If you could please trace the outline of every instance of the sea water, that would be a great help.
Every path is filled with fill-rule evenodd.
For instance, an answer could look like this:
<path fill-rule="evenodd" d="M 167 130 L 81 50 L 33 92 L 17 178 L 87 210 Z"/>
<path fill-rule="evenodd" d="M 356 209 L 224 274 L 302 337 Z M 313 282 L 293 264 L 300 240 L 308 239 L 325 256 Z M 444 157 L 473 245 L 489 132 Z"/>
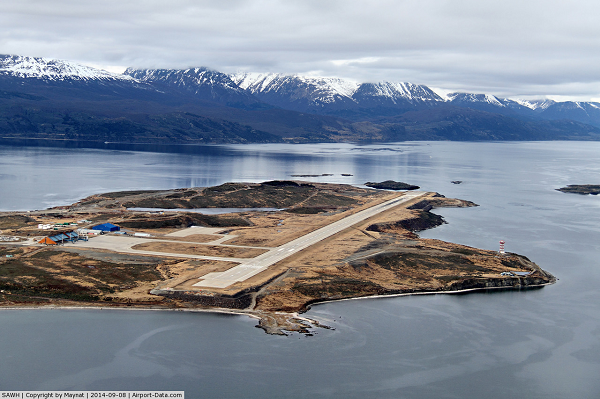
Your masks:
<path fill-rule="evenodd" d="M 256 321 L 246 316 L 134 310 L 0 310 L 0 390 L 184 390 L 187 398 L 309 398 L 322 397 L 347 398 L 600 398 L 600 257 L 600 197 L 560 193 L 554 189 L 570 184 L 600 183 L 600 143 L 574 142 L 463 143 L 428 142 L 367 145 L 337 144 L 293 145 L 172 146 L 165 150 L 130 146 L 97 149 L 0 146 L 0 210 L 27 210 L 67 204 L 90 194 L 107 191 L 207 186 L 232 181 L 259 181 L 291 178 L 292 174 L 332 174 L 303 180 L 361 185 L 368 181 L 396 180 L 419 185 L 422 189 L 477 202 L 476 208 L 434 210 L 449 222 L 420 235 L 493 250 L 504 239 L 508 251 L 523 254 L 560 279 L 556 284 L 543 289 L 354 300 L 316 305 L 306 314 L 334 328 L 314 330 L 312 338 L 293 333 L 286 337 L 270 336 L 255 327 Z"/>

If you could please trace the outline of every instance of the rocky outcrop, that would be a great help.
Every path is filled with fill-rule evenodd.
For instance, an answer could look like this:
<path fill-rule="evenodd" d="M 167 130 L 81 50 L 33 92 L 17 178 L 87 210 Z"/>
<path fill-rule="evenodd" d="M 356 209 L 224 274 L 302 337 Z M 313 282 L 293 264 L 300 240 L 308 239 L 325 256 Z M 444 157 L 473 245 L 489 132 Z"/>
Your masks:
<path fill-rule="evenodd" d="M 373 182 L 368 182 L 364 184 L 369 187 L 378 189 L 395 190 L 415 190 L 420 188 L 419 186 L 413 185 L 406 183 L 402 182 L 398 182 L 391 180 L 387 180 L 379 183 Z"/>
<path fill-rule="evenodd" d="M 483 289 L 490 289 L 503 288 L 510 289 L 533 288 L 555 283 L 556 280 L 554 276 L 551 275 L 547 276 L 530 276 L 522 277 L 518 276 L 499 278 L 468 278 L 451 284 L 446 287 L 444 291 L 461 291 Z"/>
<path fill-rule="evenodd" d="M 585 195 L 591 194 L 592 195 L 596 195 L 600 194 L 600 185 L 569 185 L 555 190 L 567 193 L 573 193 Z"/>
<path fill-rule="evenodd" d="M 452 207 L 464 208 L 465 207 L 474 207 L 479 206 L 473 202 L 459 199 L 447 198 L 437 192 L 434 196 L 427 198 L 416 203 L 406 208 L 409 209 L 419 209 L 428 211 L 435 208 Z"/>
<path fill-rule="evenodd" d="M 399 229 L 399 228 L 413 232 L 421 231 L 441 225 L 446 223 L 443 217 L 432 213 L 427 210 L 414 210 L 415 215 L 413 218 L 401 220 L 393 222 L 373 224 L 367 227 L 366 231 L 382 232 L 386 232 Z"/>

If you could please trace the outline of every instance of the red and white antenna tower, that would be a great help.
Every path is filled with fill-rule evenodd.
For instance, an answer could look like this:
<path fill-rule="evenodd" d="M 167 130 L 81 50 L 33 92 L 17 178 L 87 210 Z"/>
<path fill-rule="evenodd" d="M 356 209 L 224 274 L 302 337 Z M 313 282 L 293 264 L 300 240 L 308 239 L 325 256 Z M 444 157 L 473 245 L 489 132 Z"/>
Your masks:
<path fill-rule="evenodd" d="M 505 247 L 505 241 L 503 240 L 502 239 L 499 243 L 499 254 L 503 255 L 505 254 L 505 250 L 504 245 Z"/>

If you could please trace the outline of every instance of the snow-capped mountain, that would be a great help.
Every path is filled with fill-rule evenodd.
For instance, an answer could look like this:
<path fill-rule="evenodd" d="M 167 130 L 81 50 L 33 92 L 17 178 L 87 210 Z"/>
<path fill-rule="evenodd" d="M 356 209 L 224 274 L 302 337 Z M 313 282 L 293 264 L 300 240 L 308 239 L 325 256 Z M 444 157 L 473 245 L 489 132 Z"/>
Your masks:
<path fill-rule="evenodd" d="M 504 107 L 505 106 L 502 100 L 499 99 L 499 98 L 489 94 L 483 94 L 461 93 L 451 93 L 447 95 L 447 101 L 454 103 L 470 103 L 477 104 L 475 103 L 487 104 L 500 107 Z"/>
<path fill-rule="evenodd" d="M 506 115 L 515 115 L 548 120 L 556 120 L 567 119 L 589 124 L 600 126 L 600 103 L 588 102 L 557 102 L 553 100 L 535 100 L 531 101 L 514 99 L 501 98 L 487 94 L 456 93 L 452 93 L 447 96 L 447 101 L 453 105 Z"/>
<path fill-rule="evenodd" d="M 230 75 L 207 68 L 171 69 L 129 69 L 121 75 L 67 61 L 0 54 L 0 131 L 13 137 L 58 138 L 62 140 L 136 141 L 221 142 L 274 142 L 290 140 L 296 142 L 355 140 L 501 140 L 600 139 L 600 104 L 591 102 L 557 102 L 550 100 L 529 101 L 503 98 L 488 94 L 453 93 L 443 98 L 425 85 L 388 82 L 364 83 L 338 78 L 294 75 L 238 73 Z"/>
<path fill-rule="evenodd" d="M 368 104 L 376 103 L 383 106 L 392 106 L 407 103 L 414 105 L 442 102 L 444 101 L 441 97 L 427 86 L 405 82 L 401 83 L 385 82 L 375 83 L 362 83 L 353 96 L 354 100 L 365 107 Z"/>
<path fill-rule="evenodd" d="M 591 102 L 556 102 L 552 100 L 525 100 L 501 98 L 490 94 L 452 93 L 443 98 L 425 85 L 388 82 L 364 83 L 338 78 L 279 74 L 239 73 L 230 75 L 204 67 L 184 69 L 129 69 L 122 75 L 68 61 L 15 55 L 0 55 L 0 87 L 10 91 L 28 84 L 35 91 L 36 87 L 51 87 L 63 90 L 69 89 L 88 90 L 111 95 L 144 96 L 155 95 L 159 92 L 173 96 L 190 95 L 198 99 L 216 102 L 230 106 L 254 109 L 272 106 L 295 111 L 344 116 L 355 119 L 380 115 L 391 115 L 414 109 L 428 108 L 444 104 L 503 114 L 549 119 L 571 119 L 600 126 L 600 104 Z"/>
<path fill-rule="evenodd" d="M 6 138 L 108 142 L 175 143 L 221 143 L 278 142 L 282 140 L 280 135 L 235 122 L 234 110 L 227 108 L 218 115 L 205 110 L 215 106 L 193 101 L 184 96 L 181 90 L 163 90 L 160 84 L 146 76 L 147 83 L 128 75 L 116 74 L 71 62 L 41 58 L 14 56 L 0 56 L 0 130 Z M 238 92 L 240 96 L 249 97 L 233 83 L 231 89 Z M 209 80 L 205 86 L 219 86 L 213 81 Z M 198 81 L 190 82 L 190 86 L 197 86 Z"/>
<path fill-rule="evenodd" d="M 515 99 L 514 101 L 518 103 L 518 104 L 535 111 L 538 110 L 538 111 L 542 111 L 555 104 L 557 103 L 553 100 L 546 99 L 544 100 L 525 100 Z"/>
<path fill-rule="evenodd" d="M 446 101 L 450 104 L 456 106 L 506 115 L 517 115 L 524 116 L 532 114 L 533 110 L 537 107 L 539 102 L 528 102 L 502 98 L 489 94 L 457 93 L 452 93 L 447 95 Z"/>
<path fill-rule="evenodd" d="M 26 78 L 39 79 L 47 81 L 64 81 L 68 80 L 87 81 L 119 81 L 134 82 L 135 80 L 129 76 L 117 74 L 102 70 L 67 61 L 36 57 L 31 57 L 11 55 L 0 55 L 0 75 L 22 78 Z"/>
<path fill-rule="evenodd" d="M 335 114 L 342 110 L 354 110 L 378 107 L 404 108 L 432 102 L 443 102 L 442 98 L 426 86 L 404 83 L 381 82 L 377 83 L 359 83 L 351 80 L 336 78 L 276 74 L 238 73 L 231 75 L 233 81 L 259 99 L 267 103 L 284 108 L 305 112 L 314 112 Z"/>
<path fill-rule="evenodd" d="M 107 100 L 134 99 L 138 100 L 152 98 L 161 95 L 156 89 L 129 76 L 114 73 L 68 61 L 36 57 L 31 57 L 12 55 L 0 55 L 0 89 L 10 93 L 19 92 L 25 92 L 29 94 L 55 100 L 61 99 L 96 100 L 100 99 Z"/>
<path fill-rule="evenodd" d="M 555 120 L 560 119 L 572 120 L 597 126 L 600 126 L 600 103 L 590 102 L 576 102 L 569 101 L 565 102 L 554 102 L 543 109 L 540 115 L 545 119 L 551 119 Z"/>
<path fill-rule="evenodd" d="M 125 71 L 125 75 L 145 83 L 150 84 L 163 90 L 173 90 L 190 95 L 200 99 L 218 102 L 231 106 L 248 106 L 260 102 L 245 90 L 241 88 L 231 79 L 229 75 L 203 67 L 198 68 L 180 69 L 137 69 L 129 68 Z"/>
<path fill-rule="evenodd" d="M 252 94 L 257 98 L 268 103 L 285 108 L 305 111 L 311 108 L 322 108 L 328 106 L 342 107 L 351 106 L 355 103 L 352 96 L 359 86 L 357 82 L 336 78 L 306 77 L 297 75 L 241 73 L 231 75 L 232 80 L 241 88 Z"/>
<path fill-rule="evenodd" d="M 465 106 L 470 108 L 494 111 L 504 108 L 506 110 L 521 112 L 535 111 L 540 112 L 555 104 L 556 102 L 552 100 L 535 100 L 529 101 L 516 99 L 502 98 L 489 94 L 455 93 L 447 94 L 447 101 L 454 105 Z"/>

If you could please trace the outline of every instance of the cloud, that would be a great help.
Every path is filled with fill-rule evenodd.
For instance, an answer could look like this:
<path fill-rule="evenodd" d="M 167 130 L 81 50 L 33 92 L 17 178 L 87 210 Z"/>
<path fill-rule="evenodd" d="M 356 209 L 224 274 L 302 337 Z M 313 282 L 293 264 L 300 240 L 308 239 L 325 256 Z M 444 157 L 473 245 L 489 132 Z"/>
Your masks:
<path fill-rule="evenodd" d="M 594 20 L 600 11 L 600 3 L 584 0 L 565 1 L 467 0 L 327 0 L 173 0 L 168 2 L 147 0 L 81 2 L 77 0 L 4 0 L 0 5 L 0 52 L 67 59 L 93 65 L 182 68 L 192 66 L 207 66 L 228 72 L 239 70 L 263 72 L 308 73 L 345 77 L 361 81 L 409 81 L 451 89 L 487 92 L 507 96 L 556 95 L 591 98 L 600 96 L 600 77 L 594 68 L 600 62 L 600 25 Z"/>

